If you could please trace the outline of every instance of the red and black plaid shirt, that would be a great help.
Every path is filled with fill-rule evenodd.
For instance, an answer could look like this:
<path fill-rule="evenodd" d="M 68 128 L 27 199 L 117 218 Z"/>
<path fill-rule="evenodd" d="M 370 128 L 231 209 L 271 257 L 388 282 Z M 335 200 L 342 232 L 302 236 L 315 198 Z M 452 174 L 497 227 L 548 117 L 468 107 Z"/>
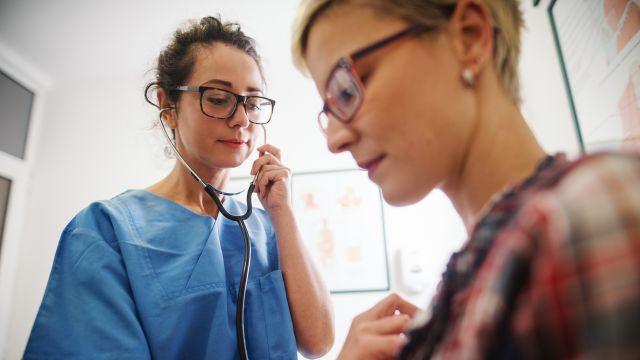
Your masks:
<path fill-rule="evenodd" d="M 499 358 L 518 359 L 538 358 L 640 359 L 640 156 L 601 154 L 585 156 L 571 163 L 562 155 L 545 158 L 533 175 L 519 185 L 501 195 L 475 227 L 463 249 L 452 256 L 424 322 L 410 333 L 409 341 L 400 355 L 399 359 L 451 358 L 456 359 Z"/>

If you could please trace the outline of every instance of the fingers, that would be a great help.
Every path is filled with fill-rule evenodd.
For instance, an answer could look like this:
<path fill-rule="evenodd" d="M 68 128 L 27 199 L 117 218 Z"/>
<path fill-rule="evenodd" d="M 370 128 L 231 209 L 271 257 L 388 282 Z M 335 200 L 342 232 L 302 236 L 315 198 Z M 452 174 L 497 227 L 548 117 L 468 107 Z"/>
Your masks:
<path fill-rule="evenodd" d="M 416 306 L 405 300 L 394 292 L 383 299 L 366 312 L 358 316 L 368 320 L 373 320 L 392 315 L 398 312 L 401 314 L 405 314 L 411 317 L 419 310 Z"/>
<path fill-rule="evenodd" d="M 407 327 L 410 321 L 410 316 L 406 314 L 391 315 L 373 320 L 369 320 L 365 317 L 359 316 L 355 318 L 340 354 L 339 359 L 391 359 L 397 355 L 401 348 L 405 345 L 407 338 L 403 333 Z M 374 312 L 380 310 L 376 308 Z"/>
<path fill-rule="evenodd" d="M 400 297 L 400 301 L 396 304 L 396 310 L 400 312 L 402 314 L 406 314 L 413 318 L 421 309 L 412 303 L 409 302 L 401 298 Z"/>
<path fill-rule="evenodd" d="M 382 335 L 386 335 L 399 334 L 404 332 L 411 320 L 409 316 L 405 314 L 399 315 L 393 315 L 389 316 L 379 319 L 371 321 L 365 323 L 360 325 L 362 330 L 370 333 Z"/>
<path fill-rule="evenodd" d="M 281 153 L 280 149 L 270 144 L 266 144 L 256 149 L 260 152 L 260 157 L 254 161 L 250 174 L 254 175 L 259 172 L 260 173 L 256 181 L 255 192 L 260 193 L 262 197 L 266 196 L 266 188 L 277 181 L 286 181 L 290 175 L 290 169 L 282 165 L 281 160 Z"/>
<path fill-rule="evenodd" d="M 404 335 L 385 335 L 383 336 L 363 336 L 354 341 L 351 339 L 347 339 L 337 359 L 340 360 L 365 359 L 394 359 L 408 340 Z"/>
<path fill-rule="evenodd" d="M 407 341 L 407 338 L 403 335 L 389 335 L 380 337 L 376 339 L 379 349 L 378 353 L 388 358 L 394 358 L 400 351 Z"/>
<path fill-rule="evenodd" d="M 266 194 L 267 187 L 268 187 L 279 181 L 286 181 L 290 176 L 290 169 L 287 168 L 281 165 L 264 165 L 261 169 L 255 187 L 255 191 L 261 194 L 263 198 Z"/>
<path fill-rule="evenodd" d="M 263 171 L 261 170 L 265 165 L 272 164 L 278 165 L 282 166 L 280 160 L 272 154 L 268 153 L 264 153 L 266 154 L 262 154 L 259 158 L 255 160 L 252 166 L 250 174 L 254 175 L 259 171 Z"/>
<path fill-rule="evenodd" d="M 266 144 L 261 146 L 256 149 L 259 153 L 259 157 L 254 163 L 251 170 L 250 174 L 255 175 L 259 170 L 260 172 L 261 167 L 267 164 L 281 164 L 281 150 L 278 148 L 270 144 Z"/>
<path fill-rule="evenodd" d="M 265 144 L 255 149 L 259 151 L 261 157 L 264 154 L 268 153 L 272 155 L 280 161 L 281 159 L 281 150 L 278 148 L 270 144 Z"/>

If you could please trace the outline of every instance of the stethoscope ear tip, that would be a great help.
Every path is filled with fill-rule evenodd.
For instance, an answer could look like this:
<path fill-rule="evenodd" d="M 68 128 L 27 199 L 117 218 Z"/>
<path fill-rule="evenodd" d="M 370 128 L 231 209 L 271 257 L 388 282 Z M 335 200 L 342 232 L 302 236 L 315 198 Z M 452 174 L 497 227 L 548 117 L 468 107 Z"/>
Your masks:
<path fill-rule="evenodd" d="M 161 122 L 164 121 L 163 118 L 162 114 L 166 111 L 168 111 L 175 110 L 175 106 L 169 106 L 171 107 L 167 107 L 159 109 L 159 118 Z"/>

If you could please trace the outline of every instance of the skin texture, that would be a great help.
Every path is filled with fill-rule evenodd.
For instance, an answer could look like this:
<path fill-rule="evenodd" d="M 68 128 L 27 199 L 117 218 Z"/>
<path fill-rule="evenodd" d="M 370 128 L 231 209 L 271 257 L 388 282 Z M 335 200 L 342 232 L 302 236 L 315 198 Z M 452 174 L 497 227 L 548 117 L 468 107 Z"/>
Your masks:
<path fill-rule="evenodd" d="M 492 60 L 493 32 L 489 12 L 485 5 L 475 0 L 460 0 L 448 23 L 440 31 L 417 37 L 409 37 L 368 55 L 355 63 L 364 85 L 364 103 L 349 125 L 330 117 L 327 132 L 327 146 L 334 153 L 349 151 L 358 164 L 365 165 L 375 159 L 381 159 L 369 173 L 370 179 L 379 186 L 386 201 L 394 206 L 416 203 L 435 188 L 444 190 L 468 229 L 472 228 L 492 196 L 527 177 L 545 156 L 512 99 L 502 88 Z M 319 93 L 323 98 L 327 77 L 339 58 L 360 49 L 408 26 L 403 20 L 378 14 L 365 7 L 346 4 L 330 10 L 318 18 L 310 30 L 305 58 Z M 402 341 L 379 342 L 373 334 L 401 338 L 402 328 L 398 315 L 378 310 L 377 305 L 355 319 L 341 353 L 340 359 L 384 359 L 392 357 L 402 346 Z M 382 300 L 410 318 L 414 313 L 403 299 Z M 475 74 L 475 85 L 469 86 L 462 81 L 461 74 L 466 67 Z"/>
<path fill-rule="evenodd" d="M 171 104 L 164 92 L 159 89 L 158 98 L 161 108 L 175 106 L 174 110 L 163 112 L 163 118 L 168 127 L 175 130 L 177 147 L 186 161 L 204 181 L 222 190 L 228 179 L 228 169 L 241 165 L 254 150 L 259 151 L 260 157 L 253 163 L 251 174 L 261 171 L 255 187 L 261 202 L 273 223 L 281 259 L 281 266 L 299 352 L 312 358 L 325 354 L 332 346 L 334 337 L 332 309 L 327 289 L 304 246 L 294 218 L 290 201 L 288 182 L 291 172 L 281 161 L 280 149 L 268 143 L 255 149 L 261 129 L 248 121 L 244 108 L 240 104 L 233 117 L 226 119 L 214 119 L 203 114 L 200 109 L 199 92 L 183 92 L 176 104 Z M 198 45 L 193 48 L 196 58 L 192 72 L 184 85 L 209 85 L 228 90 L 241 95 L 262 95 L 262 77 L 258 66 L 252 58 L 239 49 L 223 44 Z M 176 161 L 173 170 L 161 181 L 147 188 L 151 192 L 173 201 L 198 214 L 217 217 L 219 212 L 215 204 L 180 162 Z M 225 144 L 224 140 L 242 140 L 244 144 L 232 147 Z"/>

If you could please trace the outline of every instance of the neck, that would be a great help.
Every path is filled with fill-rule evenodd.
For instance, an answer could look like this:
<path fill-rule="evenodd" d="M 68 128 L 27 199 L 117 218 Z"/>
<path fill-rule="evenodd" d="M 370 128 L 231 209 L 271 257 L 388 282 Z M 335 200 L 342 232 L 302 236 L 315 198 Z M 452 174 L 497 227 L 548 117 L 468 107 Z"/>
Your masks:
<path fill-rule="evenodd" d="M 207 215 L 217 217 L 218 209 L 215 203 L 205 191 L 202 186 L 178 160 L 171 172 L 163 179 L 159 182 L 147 188 L 147 190 L 158 195 L 173 201 L 183 206 L 200 215 Z M 218 189 L 223 188 L 228 179 L 227 172 L 222 170 L 210 171 L 200 171 L 194 169 L 203 180 Z"/>
<path fill-rule="evenodd" d="M 477 91 L 477 99 L 479 106 L 476 127 L 471 135 L 468 148 L 462 157 L 457 175 L 441 187 L 448 196 L 470 232 L 481 216 L 485 206 L 497 195 L 509 187 L 522 181 L 532 173 L 537 165 L 546 155 L 525 122 L 517 107 L 508 96 L 488 96 L 483 99 L 481 95 L 487 91 Z"/>

